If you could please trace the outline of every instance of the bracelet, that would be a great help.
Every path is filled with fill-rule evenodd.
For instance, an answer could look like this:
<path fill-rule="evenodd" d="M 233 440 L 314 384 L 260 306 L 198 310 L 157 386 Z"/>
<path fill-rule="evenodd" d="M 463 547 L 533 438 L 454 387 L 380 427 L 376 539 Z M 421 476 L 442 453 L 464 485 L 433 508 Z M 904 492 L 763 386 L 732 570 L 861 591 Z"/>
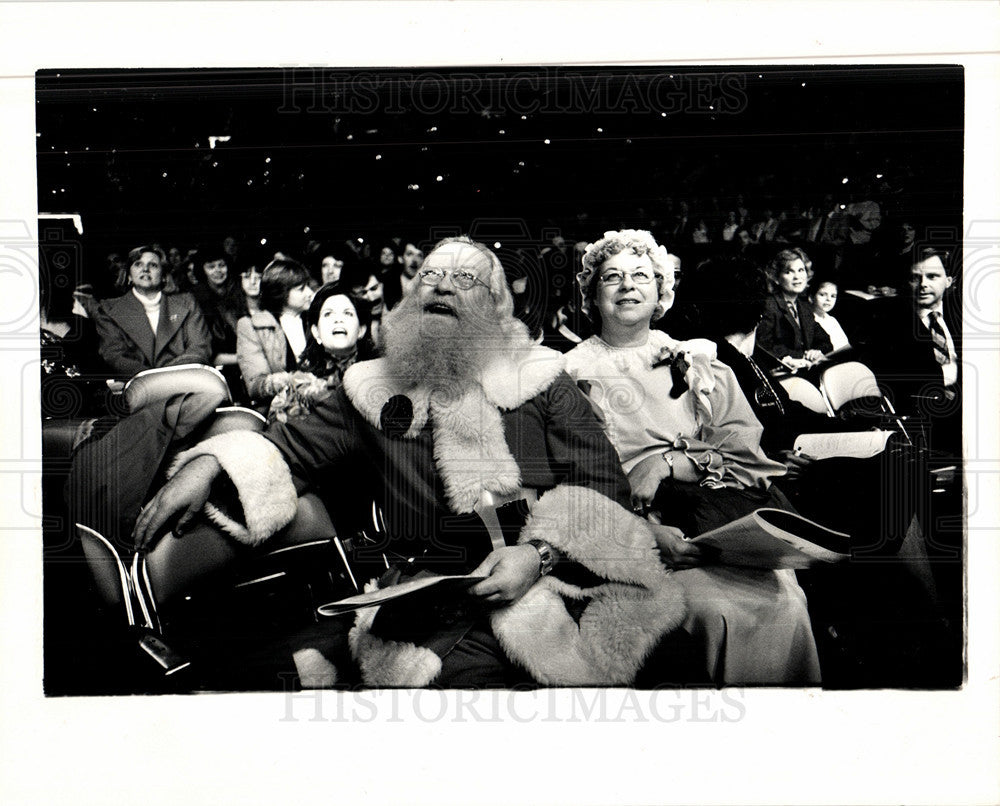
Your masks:
<path fill-rule="evenodd" d="M 669 477 L 673 479 L 674 473 L 674 460 L 669 449 L 661 454 L 664 461 L 668 464 L 670 471 Z"/>
<path fill-rule="evenodd" d="M 525 544 L 533 546 L 539 554 L 540 563 L 539 572 L 540 577 L 545 576 L 552 571 L 554 564 L 554 558 L 551 546 L 547 543 L 538 539 L 525 540 Z"/>

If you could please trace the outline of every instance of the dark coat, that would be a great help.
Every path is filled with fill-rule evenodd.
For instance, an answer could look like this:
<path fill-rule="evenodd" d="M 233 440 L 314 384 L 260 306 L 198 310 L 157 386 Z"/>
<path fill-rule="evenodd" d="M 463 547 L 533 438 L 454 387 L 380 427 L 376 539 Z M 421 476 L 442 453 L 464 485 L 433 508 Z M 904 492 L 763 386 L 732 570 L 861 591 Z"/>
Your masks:
<path fill-rule="evenodd" d="M 797 358 L 803 357 L 804 352 L 811 349 L 817 349 L 824 353 L 831 352 L 833 348 L 828 335 L 815 321 L 811 308 L 807 300 L 801 294 L 796 301 L 800 321 L 798 325 L 787 308 L 783 297 L 779 292 L 767 298 L 763 318 L 757 329 L 757 345 L 779 359 L 789 356 Z"/>
<path fill-rule="evenodd" d="M 918 316 L 911 299 L 903 297 L 885 301 L 865 358 L 890 396 L 897 411 L 917 418 L 926 424 L 932 424 L 937 433 L 933 441 L 941 449 L 958 450 L 960 441 L 962 370 L 962 330 L 960 297 L 953 292 L 944 297 L 943 318 L 955 347 L 958 375 L 956 386 L 950 389 L 946 398 L 941 367 L 936 361 L 931 333 Z"/>
<path fill-rule="evenodd" d="M 130 378 L 139 372 L 149 369 L 191 363 L 209 364 L 211 360 L 211 338 L 203 316 L 192 296 L 186 293 L 162 296 L 157 332 L 154 336 L 142 305 L 130 291 L 119 298 L 103 301 L 95 322 L 99 340 L 99 351 L 102 358 L 112 371 L 122 379 Z"/>

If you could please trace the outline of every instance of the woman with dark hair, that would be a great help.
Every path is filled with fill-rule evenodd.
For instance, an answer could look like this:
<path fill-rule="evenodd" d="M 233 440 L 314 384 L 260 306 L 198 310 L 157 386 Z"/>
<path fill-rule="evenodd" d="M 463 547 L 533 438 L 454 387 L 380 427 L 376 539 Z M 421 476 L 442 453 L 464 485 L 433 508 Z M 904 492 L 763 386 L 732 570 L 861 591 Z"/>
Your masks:
<path fill-rule="evenodd" d="M 357 361 L 374 357 L 374 349 L 367 337 L 371 318 L 371 305 L 363 298 L 354 294 L 337 283 L 329 283 L 322 286 L 316 293 L 304 317 L 309 336 L 307 347 L 300 357 L 298 368 L 321 378 L 334 378 L 339 381 L 346 369 Z"/>
<path fill-rule="evenodd" d="M 805 292 L 813 275 L 810 260 L 801 248 L 791 248 L 780 251 L 764 270 L 775 290 L 767 300 L 763 318 L 757 330 L 757 345 L 777 362 L 792 370 L 809 368 L 824 359 L 824 354 L 832 351 L 833 347 L 825 331 L 816 323 Z"/>
<path fill-rule="evenodd" d="M 297 371 L 291 373 L 287 386 L 278 392 L 271 402 L 268 418 L 284 421 L 289 417 L 305 413 L 320 396 L 339 386 L 345 370 L 358 361 L 374 357 L 374 349 L 366 337 L 370 320 L 370 307 L 363 298 L 356 296 L 336 283 L 320 286 L 303 318 L 309 334 L 307 346 L 300 356 Z"/>
<path fill-rule="evenodd" d="M 238 320 L 247 315 L 248 311 L 241 287 L 230 267 L 222 248 L 205 247 L 199 250 L 195 258 L 195 271 L 198 281 L 191 291 L 202 311 L 212 339 L 212 364 L 221 368 L 232 393 L 239 399 L 241 383 L 236 352 L 237 341 L 236 330 Z"/>
<path fill-rule="evenodd" d="M 260 282 L 260 311 L 253 311 L 237 323 L 237 348 L 238 364 L 251 399 L 256 407 L 265 412 L 273 396 L 288 384 L 290 371 L 296 369 L 298 357 L 305 350 L 307 343 L 306 334 L 301 316 L 308 308 L 313 298 L 308 271 L 297 261 L 277 258 L 265 267 Z"/>
<path fill-rule="evenodd" d="M 791 507 L 771 485 L 771 477 L 784 474 L 784 466 L 767 458 L 760 448 L 761 429 L 730 370 L 714 358 L 714 347 L 706 341 L 679 342 L 649 326 L 673 304 L 673 262 L 647 231 L 625 230 L 610 233 L 587 249 L 579 277 L 584 310 L 593 318 L 597 334 L 567 353 L 567 370 L 580 384 L 602 414 L 606 433 L 618 452 L 637 504 L 654 512 L 662 523 L 675 528 L 671 535 L 657 534 L 661 555 L 677 569 L 701 563 L 693 546 L 675 534 L 694 536 L 767 506 Z M 676 577 L 685 584 L 692 615 L 686 628 L 704 643 L 706 667 L 716 683 L 811 683 L 819 679 L 818 662 L 804 597 L 792 571 L 766 571 L 707 566 L 679 571 Z"/>

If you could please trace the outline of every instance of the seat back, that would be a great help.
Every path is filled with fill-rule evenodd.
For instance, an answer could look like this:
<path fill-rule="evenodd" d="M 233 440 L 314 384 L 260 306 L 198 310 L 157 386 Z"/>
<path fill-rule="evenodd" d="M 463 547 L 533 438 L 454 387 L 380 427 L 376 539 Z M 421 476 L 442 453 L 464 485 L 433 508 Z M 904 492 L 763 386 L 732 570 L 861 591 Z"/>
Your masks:
<path fill-rule="evenodd" d="M 129 626 L 135 626 L 135 615 L 133 610 L 130 577 L 116 549 L 106 538 L 95 530 L 76 522 L 76 529 L 81 542 L 84 554 L 97 586 L 99 595 L 107 604 L 122 607 Z"/>
<path fill-rule="evenodd" d="M 854 400 L 866 398 L 874 398 L 881 401 L 883 396 L 872 370 L 861 362 L 847 362 L 829 367 L 822 374 L 820 380 L 820 388 L 832 411 L 836 412 L 845 404 Z"/>
<path fill-rule="evenodd" d="M 228 385 L 222 373 L 213 367 L 200 364 L 186 364 L 147 370 L 139 373 L 126 383 L 123 394 L 130 412 L 134 412 L 151 403 L 162 400 L 172 395 L 187 392 L 208 392 L 221 394 L 224 402 L 231 402 L 232 398 Z"/>
<path fill-rule="evenodd" d="M 791 399 L 800 403 L 807 408 L 817 413 L 829 415 L 831 414 L 824 397 L 820 390 L 806 379 L 795 376 L 790 376 L 779 381 Z"/>

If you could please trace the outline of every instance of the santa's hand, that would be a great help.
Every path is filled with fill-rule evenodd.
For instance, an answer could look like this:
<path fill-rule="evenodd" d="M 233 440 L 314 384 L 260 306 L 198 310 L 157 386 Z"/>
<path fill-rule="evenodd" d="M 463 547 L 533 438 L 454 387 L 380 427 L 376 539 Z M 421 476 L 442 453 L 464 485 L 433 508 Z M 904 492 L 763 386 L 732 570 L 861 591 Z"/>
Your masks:
<path fill-rule="evenodd" d="M 477 576 L 484 575 L 488 577 L 470 589 L 470 593 L 490 604 L 507 605 L 519 599 L 539 579 L 541 562 L 538 550 L 533 545 L 517 545 L 504 547 L 493 551 L 470 575 Z"/>
<path fill-rule="evenodd" d="M 659 549 L 663 562 L 670 567 L 676 569 L 690 568 L 702 564 L 703 558 L 701 548 L 685 539 L 681 530 L 671 526 L 654 524 L 650 524 Z"/>
<path fill-rule="evenodd" d="M 172 532 L 178 536 L 182 535 L 188 524 L 201 510 L 208 499 L 213 481 L 222 469 L 214 456 L 204 455 L 194 459 L 184 466 L 142 509 L 133 530 L 133 537 L 136 550 L 151 549 L 166 525 L 180 514 Z"/>

